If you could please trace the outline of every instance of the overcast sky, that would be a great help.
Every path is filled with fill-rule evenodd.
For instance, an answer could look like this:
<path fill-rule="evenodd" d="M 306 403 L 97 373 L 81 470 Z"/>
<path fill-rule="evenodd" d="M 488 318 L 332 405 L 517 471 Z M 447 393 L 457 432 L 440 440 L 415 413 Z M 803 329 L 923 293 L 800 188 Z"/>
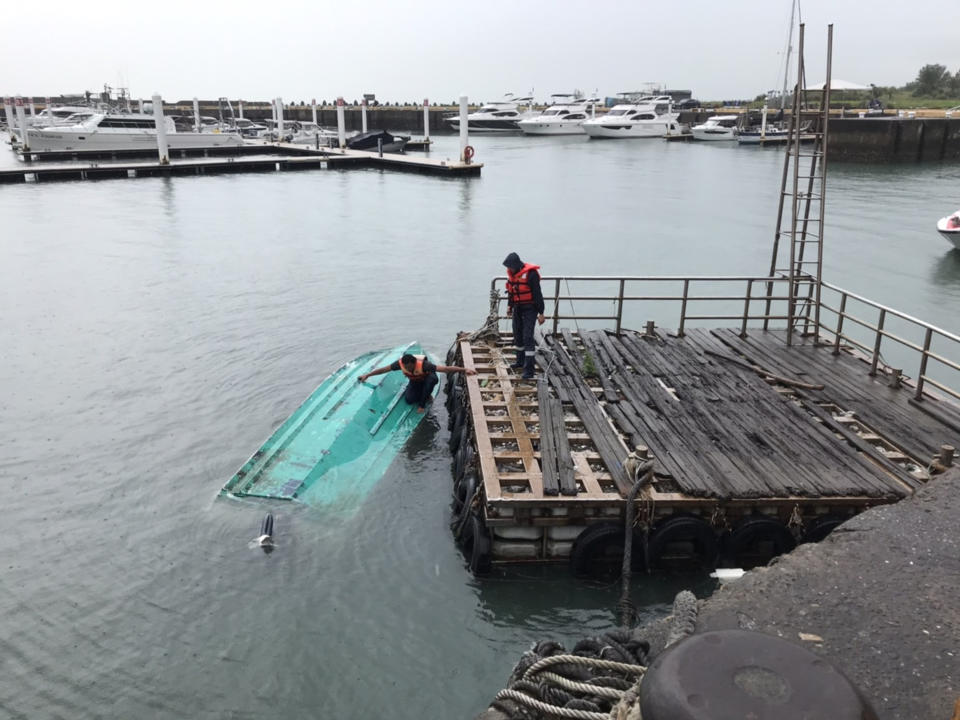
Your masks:
<path fill-rule="evenodd" d="M 158 90 L 167 101 L 194 97 L 260 99 L 281 96 L 287 101 L 359 97 L 369 91 L 386 100 L 449 100 L 464 92 L 474 100 L 492 100 L 508 92 L 545 98 L 551 93 L 598 89 L 602 96 L 640 88 L 647 82 L 691 90 L 700 100 L 749 98 L 782 85 L 782 62 L 790 15 L 790 0 L 650 2 L 646 0 L 514 0 L 391 2 L 387 0 L 227 3 L 212 0 L 88 1 L 4 2 L 0 59 L 0 93 L 44 95 L 99 89 L 104 83 L 129 86 L 133 97 L 146 97 Z M 827 23 L 835 23 L 834 77 L 865 84 L 901 85 L 913 79 L 921 65 L 941 62 L 952 72 L 960 71 L 960 0 L 921 0 L 867 3 L 862 0 L 804 0 L 800 9 L 807 26 L 808 83 L 823 80 Z"/>

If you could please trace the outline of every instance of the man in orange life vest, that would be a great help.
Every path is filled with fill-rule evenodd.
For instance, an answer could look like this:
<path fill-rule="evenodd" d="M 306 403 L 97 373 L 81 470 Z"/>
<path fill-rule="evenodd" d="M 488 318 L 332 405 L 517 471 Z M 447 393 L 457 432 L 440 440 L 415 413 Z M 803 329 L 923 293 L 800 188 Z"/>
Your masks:
<path fill-rule="evenodd" d="M 409 381 L 404 396 L 405 401 L 409 404 L 417 404 L 419 413 L 423 413 L 434 388 L 438 382 L 437 372 L 463 372 L 468 375 L 475 375 L 477 370 L 456 366 L 435 365 L 419 355 L 405 354 L 400 359 L 389 365 L 374 370 L 358 377 L 358 382 L 364 382 L 371 376 L 383 374 L 392 371 L 402 371 Z"/>
<path fill-rule="evenodd" d="M 534 378 L 535 346 L 534 335 L 535 323 L 543 324 L 545 320 L 544 312 L 545 306 L 540 284 L 539 266 L 522 262 L 516 252 L 512 252 L 503 261 L 508 277 L 507 284 L 508 304 L 507 315 L 512 318 L 514 344 L 517 349 L 517 356 L 514 368 L 523 368 L 523 379 Z"/>

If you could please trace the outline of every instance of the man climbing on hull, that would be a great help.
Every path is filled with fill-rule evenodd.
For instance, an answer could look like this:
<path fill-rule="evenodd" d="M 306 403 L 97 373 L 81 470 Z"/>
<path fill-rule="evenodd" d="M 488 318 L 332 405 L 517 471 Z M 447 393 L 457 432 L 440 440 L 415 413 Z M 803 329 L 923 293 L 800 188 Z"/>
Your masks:
<path fill-rule="evenodd" d="M 431 364 L 423 355 L 414 355 L 407 353 L 398 360 L 389 365 L 371 371 L 358 377 L 358 382 L 365 382 L 369 377 L 399 370 L 407 377 L 409 381 L 403 397 L 408 404 L 417 405 L 417 413 L 423 413 L 427 404 L 438 381 L 437 372 L 463 372 L 468 375 L 475 375 L 477 370 L 456 366 L 446 366 Z"/>

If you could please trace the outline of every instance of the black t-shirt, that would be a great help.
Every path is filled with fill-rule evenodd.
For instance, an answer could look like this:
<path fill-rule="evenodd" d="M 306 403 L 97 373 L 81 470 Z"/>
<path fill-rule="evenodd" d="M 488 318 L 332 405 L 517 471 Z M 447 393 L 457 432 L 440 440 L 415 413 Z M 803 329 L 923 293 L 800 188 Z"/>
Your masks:
<path fill-rule="evenodd" d="M 422 369 L 425 374 L 435 373 L 437 370 L 437 366 L 434 364 L 426 360 L 424 360 L 422 365 Z M 397 371 L 401 370 L 401 365 L 399 360 L 390 365 L 390 370 Z"/>

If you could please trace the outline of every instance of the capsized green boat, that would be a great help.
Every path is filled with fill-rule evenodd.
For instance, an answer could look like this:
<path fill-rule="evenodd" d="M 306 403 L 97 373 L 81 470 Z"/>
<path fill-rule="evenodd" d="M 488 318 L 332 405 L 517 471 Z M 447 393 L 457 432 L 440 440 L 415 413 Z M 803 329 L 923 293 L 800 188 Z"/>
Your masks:
<path fill-rule="evenodd" d="M 424 416 L 403 399 L 407 378 L 398 371 L 375 376 L 363 383 L 358 382 L 358 376 L 398 360 L 403 353 L 422 354 L 419 344 L 413 344 L 367 353 L 344 365 L 326 379 L 294 413 L 289 417 L 223 487 L 221 495 L 293 500 L 313 505 L 337 505 L 360 499 L 369 492 Z"/>

